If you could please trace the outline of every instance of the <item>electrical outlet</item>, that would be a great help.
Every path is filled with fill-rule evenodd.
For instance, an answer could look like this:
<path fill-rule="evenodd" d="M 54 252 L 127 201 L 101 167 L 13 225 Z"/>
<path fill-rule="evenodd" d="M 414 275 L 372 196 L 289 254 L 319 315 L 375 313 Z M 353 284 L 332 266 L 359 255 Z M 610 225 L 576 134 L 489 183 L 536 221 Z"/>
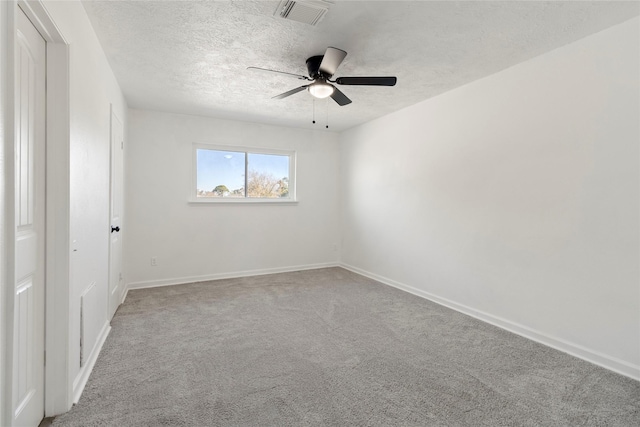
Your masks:
<path fill-rule="evenodd" d="M 152 257 L 151 260 L 151 266 L 157 266 L 157 259 L 156 257 Z"/>

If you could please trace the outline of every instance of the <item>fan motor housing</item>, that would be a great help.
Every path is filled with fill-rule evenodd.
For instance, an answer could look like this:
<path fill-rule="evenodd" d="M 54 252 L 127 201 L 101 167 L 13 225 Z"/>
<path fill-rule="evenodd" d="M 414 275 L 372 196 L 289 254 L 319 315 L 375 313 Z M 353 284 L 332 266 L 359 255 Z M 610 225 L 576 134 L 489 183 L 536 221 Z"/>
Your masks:
<path fill-rule="evenodd" d="M 323 77 L 327 78 L 332 76 L 327 76 L 319 72 L 319 68 L 322 61 L 324 57 L 322 54 L 317 56 L 312 56 L 306 60 L 306 64 L 309 75 L 312 79 L 316 79 L 319 77 Z"/>

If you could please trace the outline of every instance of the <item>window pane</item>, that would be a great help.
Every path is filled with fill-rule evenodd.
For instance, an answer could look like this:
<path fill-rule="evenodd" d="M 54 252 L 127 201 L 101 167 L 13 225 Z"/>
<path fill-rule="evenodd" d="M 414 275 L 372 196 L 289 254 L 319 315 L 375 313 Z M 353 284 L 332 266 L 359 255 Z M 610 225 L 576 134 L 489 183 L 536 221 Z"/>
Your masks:
<path fill-rule="evenodd" d="M 266 198 L 289 198 L 289 156 L 285 155 L 257 154 L 248 153 L 248 164 L 247 197 Z"/>
<path fill-rule="evenodd" d="M 197 176 L 196 180 L 197 190 L 197 197 L 244 197 L 245 173 L 245 153 L 241 152 L 211 150 L 207 149 L 197 149 L 196 158 Z"/>

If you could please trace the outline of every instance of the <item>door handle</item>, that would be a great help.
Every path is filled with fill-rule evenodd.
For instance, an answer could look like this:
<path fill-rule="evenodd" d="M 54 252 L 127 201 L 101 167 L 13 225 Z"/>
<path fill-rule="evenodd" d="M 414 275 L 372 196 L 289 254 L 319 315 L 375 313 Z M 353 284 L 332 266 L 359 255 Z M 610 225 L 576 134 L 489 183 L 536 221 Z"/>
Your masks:
<path fill-rule="evenodd" d="M 111 232 L 112 234 L 115 230 L 115 232 L 119 232 L 120 231 L 120 227 L 118 226 L 115 227 L 111 226 Z"/>

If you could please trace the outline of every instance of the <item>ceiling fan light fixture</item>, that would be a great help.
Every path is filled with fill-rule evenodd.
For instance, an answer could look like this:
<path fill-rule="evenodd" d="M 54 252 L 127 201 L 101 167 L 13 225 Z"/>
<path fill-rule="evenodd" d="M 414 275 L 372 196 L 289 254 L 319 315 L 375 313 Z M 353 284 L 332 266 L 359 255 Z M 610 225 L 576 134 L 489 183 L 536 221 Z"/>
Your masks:
<path fill-rule="evenodd" d="M 303 91 L 306 89 L 314 98 L 324 99 L 331 97 L 338 105 L 343 106 L 350 104 L 352 101 L 337 87 L 328 82 L 340 85 L 387 86 L 393 86 L 397 83 L 397 78 L 392 76 L 386 77 L 339 77 L 334 80 L 330 80 L 346 56 L 347 52 L 334 47 L 328 47 L 324 55 L 317 55 L 310 57 L 306 60 L 306 64 L 309 76 L 302 75 L 267 69 L 255 67 L 248 67 L 249 70 L 260 71 L 285 75 L 301 80 L 310 81 L 311 83 L 297 87 L 288 91 L 272 97 L 272 99 L 282 99 Z"/>
<path fill-rule="evenodd" d="M 311 95 L 317 98 L 322 99 L 326 98 L 332 95 L 334 91 L 334 87 L 327 82 L 319 80 L 308 86 L 308 90 Z"/>

